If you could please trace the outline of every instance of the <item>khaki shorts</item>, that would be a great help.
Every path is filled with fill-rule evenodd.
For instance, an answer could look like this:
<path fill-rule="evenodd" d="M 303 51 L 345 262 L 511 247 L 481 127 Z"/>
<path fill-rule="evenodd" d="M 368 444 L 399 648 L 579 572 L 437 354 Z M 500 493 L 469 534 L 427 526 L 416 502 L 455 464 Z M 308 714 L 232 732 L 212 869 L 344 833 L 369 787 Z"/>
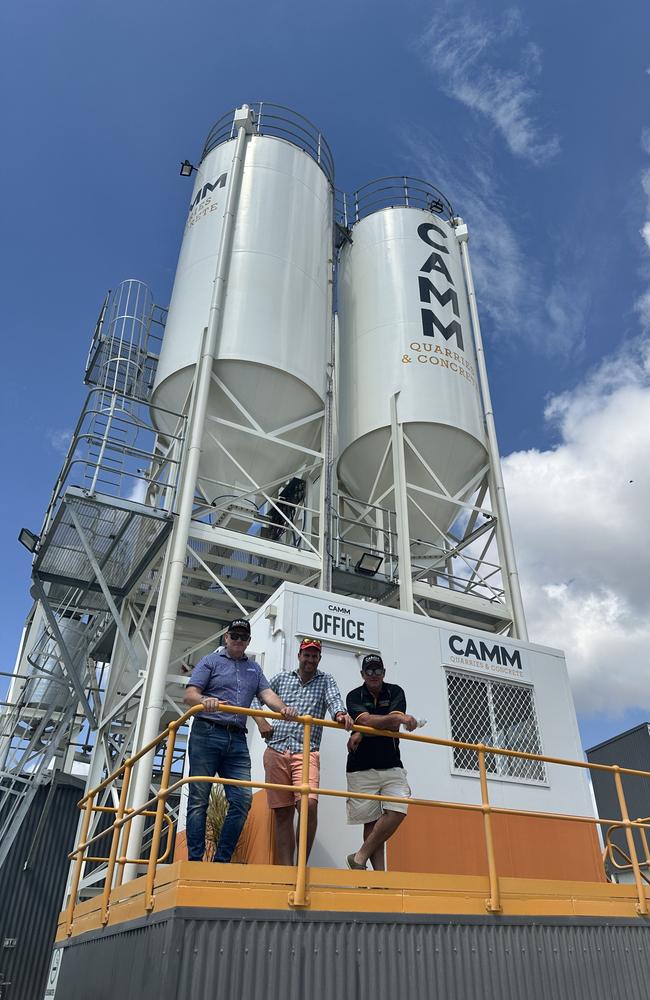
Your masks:
<path fill-rule="evenodd" d="M 352 792 L 403 797 L 410 797 L 411 791 L 407 781 L 406 771 L 401 767 L 381 770 L 371 769 L 347 773 L 348 790 Z M 355 799 L 346 799 L 348 824 L 365 824 L 378 820 L 385 811 L 407 813 L 408 807 L 406 803 L 396 802 L 380 802 L 375 800 Z"/>
<path fill-rule="evenodd" d="M 265 780 L 270 783 L 288 785 L 300 785 L 302 781 L 302 752 L 296 753 L 277 751 L 267 746 L 263 758 L 265 773 Z M 300 800 L 300 793 L 287 790 L 273 789 L 267 789 L 267 801 L 270 809 L 284 808 L 297 804 Z M 309 768 L 309 786 L 314 787 L 319 787 L 320 779 L 320 751 L 312 751 L 310 755 Z M 310 794 L 309 798 L 314 800 L 318 798 L 315 794 Z"/>

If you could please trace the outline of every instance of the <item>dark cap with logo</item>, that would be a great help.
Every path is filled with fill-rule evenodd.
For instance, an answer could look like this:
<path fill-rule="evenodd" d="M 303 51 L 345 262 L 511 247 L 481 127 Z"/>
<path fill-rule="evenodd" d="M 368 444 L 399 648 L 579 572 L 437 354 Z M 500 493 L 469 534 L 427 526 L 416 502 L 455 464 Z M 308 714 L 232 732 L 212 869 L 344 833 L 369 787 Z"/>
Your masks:
<path fill-rule="evenodd" d="M 251 632 L 250 623 L 245 618 L 237 618 L 230 622 L 227 628 L 227 632 L 231 634 L 235 631 L 240 631 L 245 633 L 250 636 Z"/>
<path fill-rule="evenodd" d="M 299 649 L 304 650 L 310 648 L 314 648 L 320 651 L 322 646 L 321 641 L 319 638 L 304 637 L 300 643 Z"/>
<path fill-rule="evenodd" d="M 362 671 L 368 668 L 376 668 L 378 667 L 383 668 L 384 666 L 382 658 L 379 654 L 368 654 L 362 658 Z"/>

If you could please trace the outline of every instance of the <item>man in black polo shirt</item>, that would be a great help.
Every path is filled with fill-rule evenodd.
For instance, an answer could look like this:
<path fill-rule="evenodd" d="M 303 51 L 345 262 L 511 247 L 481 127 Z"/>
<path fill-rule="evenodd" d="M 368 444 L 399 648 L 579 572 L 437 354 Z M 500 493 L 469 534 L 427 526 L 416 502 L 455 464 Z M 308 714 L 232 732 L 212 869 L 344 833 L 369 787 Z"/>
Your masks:
<path fill-rule="evenodd" d="M 347 779 L 349 791 L 370 794 L 382 794 L 403 797 L 410 797 L 410 790 L 400 756 L 399 739 L 353 733 L 348 743 Z M 384 682 L 385 671 L 382 658 L 375 653 L 363 657 L 361 673 L 364 683 L 347 694 L 346 708 L 354 723 L 380 730 L 398 732 L 401 724 L 410 732 L 416 728 L 417 720 L 406 712 L 406 699 L 402 687 Z M 358 799 L 347 799 L 348 824 L 364 824 L 364 842 L 358 850 L 347 857 L 348 868 L 365 869 L 369 858 L 375 870 L 385 870 L 384 844 L 394 833 L 405 817 L 408 807 L 403 803 Z"/>

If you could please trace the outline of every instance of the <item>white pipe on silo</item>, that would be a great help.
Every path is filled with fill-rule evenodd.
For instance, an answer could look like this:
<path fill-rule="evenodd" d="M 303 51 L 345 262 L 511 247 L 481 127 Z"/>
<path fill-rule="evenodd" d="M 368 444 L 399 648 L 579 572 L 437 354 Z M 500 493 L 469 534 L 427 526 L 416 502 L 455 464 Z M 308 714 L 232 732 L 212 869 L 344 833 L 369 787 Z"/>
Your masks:
<path fill-rule="evenodd" d="M 410 532 L 408 512 L 407 487 L 403 432 L 398 417 L 397 407 L 399 392 L 392 395 L 390 401 L 391 427 L 391 442 L 396 518 L 396 544 L 398 559 L 399 581 L 399 604 L 402 611 L 414 613 L 412 568 L 410 554 Z"/>
<path fill-rule="evenodd" d="M 506 582 L 511 604 L 516 637 L 528 642 L 528 635 L 508 511 L 493 410 L 490 393 L 474 286 L 469 257 L 468 241 L 469 237 L 468 229 L 461 218 L 453 220 L 456 237 L 459 244 L 474 336 L 480 389 L 482 394 L 491 470 L 494 487 L 493 494 L 497 517 L 497 530 L 500 534 L 506 573 Z"/>
<path fill-rule="evenodd" d="M 319 514 L 320 518 L 320 546 L 321 566 L 320 589 L 327 591 L 332 590 L 332 565 L 333 561 L 332 544 L 333 535 L 332 528 L 332 511 L 334 452 L 334 442 L 333 438 L 335 373 L 336 369 L 336 318 L 333 308 L 334 262 L 333 256 L 329 263 L 330 270 L 328 296 L 328 309 L 330 317 L 330 334 L 325 401 L 325 409 L 323 435 L 323 459 Z"/>
<path fill-rule="evenodd" d="M 172 536 L 169 564 L 161 589 L 159 640 L 156 646 L 156 657 L 149 669 L 149 675 L 143 696 L 146 704 L 141 730 L 137 737 L 137 746 L 146 746 L 159 732 L 183 576 L 208 403 L 212 369 L 217 349 L 224 304 L 228 271 L 245 158 L 247 136 L 253 129 L 252 111 L 245 105 L 235 112 L 235 121 L 238 125 L 237 137 L 231 170 L 231 182 L 224 211 L 224 221 L 216 264 L 214 284 L 208 322 L 203 334 L 200 353 L 197 363 L 196 381 L 188 426 L 185 459 L 180 481 L 178 513 Z M 150 753 L 139 762 L 132 789 L 132 803 L 140 804 L 148 800 L 154 754 Z M 132 857 L 140 857 L 144 819 L 138 816 L 132 823 L 127 854 Z M 125 881 L 136 876 L 135 866 L 126 866 Z"/>

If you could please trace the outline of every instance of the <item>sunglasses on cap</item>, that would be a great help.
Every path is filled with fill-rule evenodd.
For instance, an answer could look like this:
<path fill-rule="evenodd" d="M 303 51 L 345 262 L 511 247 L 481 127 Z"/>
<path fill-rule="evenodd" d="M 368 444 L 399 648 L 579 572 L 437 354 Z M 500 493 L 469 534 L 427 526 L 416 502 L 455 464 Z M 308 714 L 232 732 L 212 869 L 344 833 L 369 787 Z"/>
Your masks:
<path fill-rule="evenodd" d="M 303 638 L 300 644 L 299 649 L 303 651 L 307 649 L 312 648 L 318 651 L 322 650 L 321 649 L 321 642 L 319 639 L 306 637 L 307 638 Z"/>
<path fill-rule="evenodd" d="M 368 676 L 381 676 L 384 672 L 384 666 L 379 666 L 377 667 L 367 667 L 363 669 L 363 673 Z"/>

